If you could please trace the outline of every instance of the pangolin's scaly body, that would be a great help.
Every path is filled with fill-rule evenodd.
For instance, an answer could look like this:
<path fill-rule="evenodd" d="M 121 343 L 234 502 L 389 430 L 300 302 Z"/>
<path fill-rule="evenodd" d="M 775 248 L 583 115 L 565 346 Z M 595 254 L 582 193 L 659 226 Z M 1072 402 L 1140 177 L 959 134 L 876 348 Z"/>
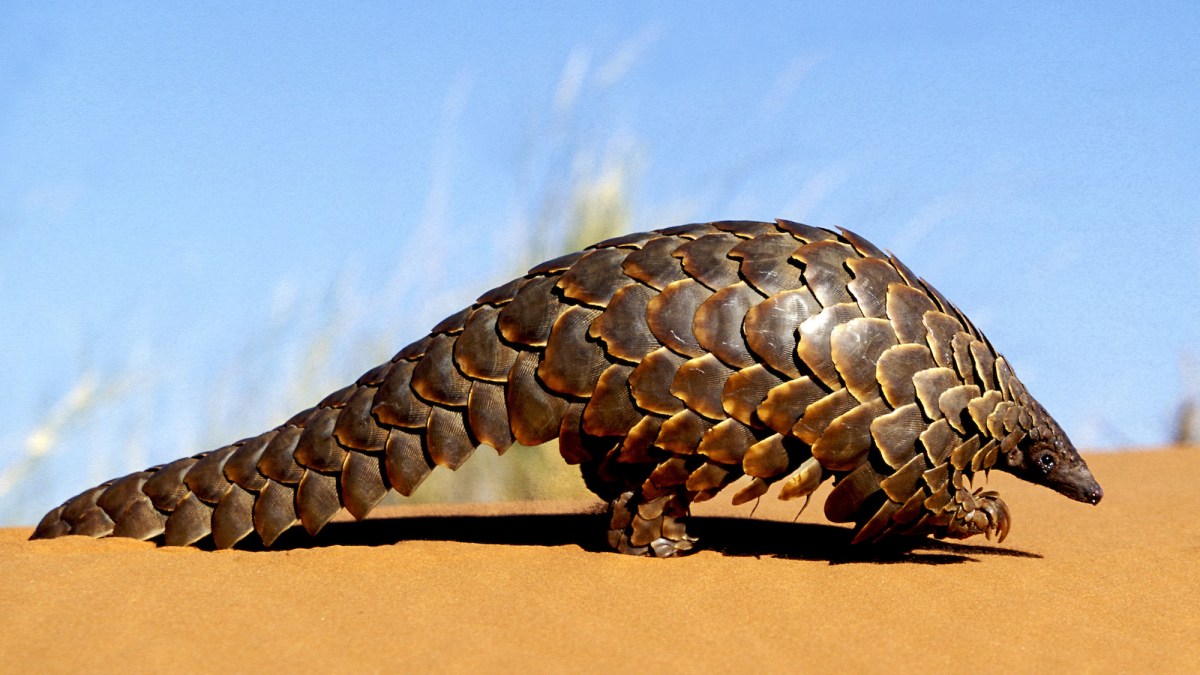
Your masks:
<path fill-rule="evenodd" d="M 733 496 L 735 504 L 753 500 L 781 481 L 780 499 L 807 497 L 827 478 L 837 482 L 824 507 L 831 521 L 857 523 L 856 541 L 874 541 L 894 533 L 930 533 L 940 536 L 1007 535 L 1010 513 L 996 493 L 970 490 L 972 474 L 994 468 L 1009 471 L 1083 501 L 1098 502 L 1103 493 L 1061 429 L 1032 397 L 978 329 L 954 305 L 895 259 L 849 231 L 833 232 L 782 220 L 775 223 L 715 222 L 618 237 L 539 265 L 524 276 L 488 292 L 349 386 L 260 436 L 104 483 L 67 501 L 41 520 L 34 539 L 71 534 L 156 538 L 169 545 L 190 545 L 211 534 L 216 548 L 230 547 L 255 531 L 267 546 L 298 521 L 314 535 L 343 507 L 361 519 L 392 489 L 409 496 L 436 465 L 456 469 L 483 443 L 503 452 L 512 444 L 536 445 L 558 438 L 563 459 L 580 465 L 588 487 L 613 505 L 609 543 L 622 552 L 668 556 L 693 548 L 681 521 L 691 503 L 708 499 L 744 474 L 752 479 Z"/>

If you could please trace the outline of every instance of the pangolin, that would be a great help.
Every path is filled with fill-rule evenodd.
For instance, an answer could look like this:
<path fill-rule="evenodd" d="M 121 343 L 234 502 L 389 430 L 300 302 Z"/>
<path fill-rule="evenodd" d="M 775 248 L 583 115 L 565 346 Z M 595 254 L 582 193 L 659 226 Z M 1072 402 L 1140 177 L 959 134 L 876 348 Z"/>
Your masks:
<path fill-rule="evenodd" d="M 1098 503 L 1104 493 L 1062 429 L 1027 391 L 1005 360 L 958 308 L 894 257 L 855 234 L 779 220 L 773 223 L 734 221 L 687 225 L 621 236 L 537 265 L 525 275 L 489 291 L 350 385 L 259 436 L 103 483 L 68 500 L 43 517 L 32 538 L 78 534 L 156 539 L 167 545 L 192 545 L 210 536 L 215 548 L 229 548 L 254 532 L 267 547 L 297 522 L 314 536 L 342 507 L 361 520 L 391 489 L 410 496 L 436 466 L 458 469 L 482 443 L 502 453 L 515 442 L 531 447 L 557 438 L 564 461 L 579 465 L 586 485 L 610 505 L 608 544 L 622 553 L 667 557 L 695 550 L 684 524 L 691 503 L 707 500 L 745 475 L 733 503 L 753 501 L 778 482 L 780 500 L 807 498 L 828 478 L 835 482 L 823 508 L 830 521 L 855 523 L 854 542 L 875 542 L 894 535 L 1006 537 L 1012 519 L 998 493 L 971 487 L 976 474 L 998 468 L 1083 502 Z"/>

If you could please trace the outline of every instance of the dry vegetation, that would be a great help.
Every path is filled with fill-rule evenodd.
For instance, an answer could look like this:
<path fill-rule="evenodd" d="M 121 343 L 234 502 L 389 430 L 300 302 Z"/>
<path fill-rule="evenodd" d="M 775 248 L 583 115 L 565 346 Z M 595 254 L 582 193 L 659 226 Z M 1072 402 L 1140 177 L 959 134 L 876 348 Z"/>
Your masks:
<path fill-rule="evenodd" d="M 213 365 L 160 347 L 150 351 L 132 349 L 125 365 L 115 368 L 86 367 L 23 433 L 23 446 L 0 466 L 0 524 L 32 523 L 52 506 L 46 495 L 61 497 L 64 485 L 74 493 L 105 479 L 206 450 L 267 428 L 317 401 L 401 348 L 394 323 L 379 323 L 380 315 L 414 317 L 430 326 L 482 289 L 422 286 L 422 275 L 411 273 L 412 261 L 397 255 L 397 269 L 378 287 L 363 287 L 351 266 L 318 298 L 299 298 L 308 293 L 283 285 L 276 291 L 272 309 L 257 330 L 242 334 L 241 343 L 227 346 Z M 589 70 L 587 59 L 575 54 L 565 68 L 545 124 L 553 133 L 532 132 L 521 162 L 523 211 L 506 230 L 525 234 L 521 260 L 509 260 L 490 273 L 497 284 L 518 275 L 535 262 L 629 230 L 630 191 L 639 160 L 636 144 L 626 136 L 594 133 L 600 125 L 580 114 L 580 92 L 600 96 L 615 83 L 610 63 L 628 56 L 619 49 L 608 64 Z M 558 459 L 555 443 L 535 448 L 514 446 L 502 458 L 485 445 L 457 472 L 436 470 L 411 501 L 466 501 L 571 498 L 586 494 L 581 479 Z M 420 222 L 407 224 L 415 239 L 445 237 L 445 226 L 428 203 Z M 171 405 L 187 395 L 179 390 L 203 382 L 201 406 Z M 446 180 L 433 176 L 430 204 L 445 198 Z M 447 260 L 422 260 L 423 267 L 452 267 Z M 413 250 L 443 250 L 414 241 Z M 416 340 L 421 330 L 413 328 L 406 337 Z"/>

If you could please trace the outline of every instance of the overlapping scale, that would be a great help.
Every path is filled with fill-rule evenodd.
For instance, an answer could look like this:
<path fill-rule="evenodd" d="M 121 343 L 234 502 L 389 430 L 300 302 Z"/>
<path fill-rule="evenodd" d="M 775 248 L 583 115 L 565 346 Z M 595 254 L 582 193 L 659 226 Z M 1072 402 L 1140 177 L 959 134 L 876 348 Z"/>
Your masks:
<path fill-rule="evenodd" d="M 410 387 L 419 397 L 428 403 L 446 406 L 465 406 L 471 383 L 460 374 L 454 363 L 453 353 L 455 338 L 443 335 L 435 338 L 424 355 L 417 363 L 412 372 Z"/>
<path fill-rule="evenodd" d="M 586 433 L 596 436 L 625 436 L 644 416 L 636 409 L 630 392 L 629 377 L 633 370 L 632 366 L 621 364 L 614 364 L 604 371 L 598 381 L 595 389 L 583 412 L 583 428 Z"/>
<path fill-rule="evenodd" d="M 649 240 L 640 250 L 630 253 L 622 263 L 622 270 L 625 275 L 661 292 L 670 284 L 687 278 L 683 271 L 680 260 L 671 254 L 688 240 L 672 236 L 664 236 Z"/>
<path fill-rule="evenodd" d="M 339 477 L 339 483 L 343 502 L 346 509 L 355 518 L 361 520 L 383 499 L 389 488 L 384 457 L 352 451 L 348 453 L 346 460 Z"/>
<path fill-rule="evenodd" d="M 339 413 L 333 431 L 334 436 L 341 445 L 347 448 L 368 452 L 379 453 L 383 452 L 388 430 L 380 426 L 372 414 L 375 398 L 378 392 L 377 388 L 361 385 Z"/>
<path fill-rule="evenodd" d="M 500 308 L 484 306 L 475 310 L 466 322 L 464 329 L 455 342 L 453 353 L 455 363 L 463 374 L 470 379 L 504 383 L 517 355 L 516 350 L 500 341 L 497 325 Z"/>
<path fill-rule="evenodd" d="M 902 283 L 900 276 L 886 259 L 870 258 L 850 258 L 846 262 L 854 278 L 847 287 L 865 317 L 872 318 L 887 318 L 888 287 L 893 283 Z"/>
<path fill-rule="evenodd" d="M 841 380 L 832 356 L 831 336 L 834 328 L 862 316 L 856 304 L 851 303 L 829 305 L 817 315 L 805 320 L 799 327 L 800 338 L 796 348 L 796 354 L 810 372 L 814 373 L 828 388 L 835 389 L 841 386 Z"/>
<path fill-rule="evenodd" d="M 598 341 L 588 339 L 587 334 L 592 322 L 602 311 L 575 305 L 563 313 L 554 324 L 548 344 L 537 371 L 538 377 L 552 390 L 559 393 L 579 397 L 587 397 L 591 395 L 601 374 L 610 363 L 605 359 L 603 348 Z"/>
<path fill-rule="evenodd" d="M 605 307 L 619 288 L 634 283 L 633 279 L 625 276 L 621 271 L 623 262 L 630 251 L 619 248 L 601 248 L 587 252 L 562 274 L 557 283 L 564 297 L 591 306 L 601 308 Z"/>
<path fill-rule="evenodd" d="M 390 430 L 385 450 L 386 470 L 390 485 L 401 495 L 410 496 L 423 481 L 428 477 L 435 465 L 424 448 L 424 441 L 422 433 L 399 428 Z"/>
<path fill-rule="evenodd" d="M 867 499 L 880 490 L 880 483 L 884 477 L 876 472 L 868 461 L 858 465 L 838 481 L 826 500 L 824 506 L 825 515 L 831 522 L 849 522 L 854 521 L 861 507 Z"/>
<path fill-rule="evenodd" d="M 850 246 L 836 241 L 818 241 L 806 245 L 794 252 L 792 257 L 803 265 L 802 275 L 808 287 L 824 308 L 843 303 L 853 303 L 854 299 L 848 289 L 848 284 L 853 280 L 845 265 L 846 260 L 857 255 Z"/>
<path fill-rule="evenodd" d="M 437 407 L 433 407 L 425 434 L 426 449 L 431 459 L 438 465 L 454 470 L 460 467 L 475 451 L 476 445 L 469 436 L 463 412 Z"/>
<path fill-rule="evenodd" d="M 892 323 L 898 340 L 902 343 L 910 343 L 925 344 L 928 327 L 925 321 L 926 312 L 936 311 L 934 304 L 926 294 L 904 283 L 894 282 L 888 286 L 886 305 L 887 316 Z"/>
<path fill-rule="evenodd" d="M 872 446 L 871 426 L 876 418 L 886 413 L 889 409 L 882 400 L 876 399 L 857 406 L 835 418 L 821 435 L 812 445 L 811 454 L 820 461 L 825 468 L 831 471 L 844 471 L 852 469 L 864 460 Z"/>
<path fill-rule="evenodd" d="M 724 464 L 741 464 L 748 449 L 757 440 L 749 427 L 733 419 L 726 419 L 715 425 L 705 434 L 697 447 L 696 452 L 707 456 L 710 460 Z"/>
<path fill-rule="evenodd" d="M 731 374 L 725 383 L 721 396 L 722 406 L 726 414 L 749 426 L 762 427 L 765 423 L 757 417 L 756 411 L 766 400 L 770 391 L 784 383 L 781 379 L 761 364 L 755 364 Z M 794 424 L 794 420 L 787 426 L 788 430 Z"/>
<path fill-rule="evenodd" d="M 630 284 L 617 291 L 603 313 L 593 321 L 589 329 L 589 336 L 601 340 L 609 356 L 638 364 L 649 352 L 659 348 L 661 343 L 656 339 L 647 322 L 648 303 L 658 294 L 650 288 L 641 284 Z"/>
<path fill-rule="evenodd" d="M 766 398 L 756 409 L 757 416 L 769 428 L 781 434 L 791 433 L 792 429 L 806 412 L 809 406 L 825 398 L 830 392 L 819 385 L 809 377 L 803 376 L 774 387 L 769 390 Z"/>
<path fill-rule="evenodd" d="M 332 434 L 340 411 L 335 408 L 321 409 L 301 432 L 293 452 L 293 460 L 302 466 L 322 472 L 333 472 L 339 470 L 345 459 L 346 451 L 338 445 Z"/>
<path fill-rule="evenodd" d="M 337 513 L 342 508 L 338 493 L 338 477 L 314 471 L 308 471 L 297 486 L 295 497 L 298 517 L 305 530 L 311 535 L 316 535 Z"/>
<path fill-rule="evenodd" d="M 887 320 L 875 318 L 858 318 L 834 327 L 830 340 L 832 361 L 847 389 L 862 402 L 878 398 L 881 392 L 876 375 L 876 365 L 882 353 L 897 344 L 891 325 Z"/>
<path fill-rule="evenodd" d="M 505 398 L 505 389 L 503 385 L 484 381 L 474 381 L 468 399 L 467 414 L 471 435 L 480 442 L 488 444 L 502 454 L 514 443 L 514 437 L 509 422 L 509 413 Z"/>
<path fill-rule="evenodd" d="M 522 286 L 513 299 L 500 310 L 497 319 L 498 330 L 505 340 L 510 343 L 532 347 L 544 347 L 549 339 L 551 329 L 559 315 L 566 307 L 553 292 L 557 281 L 557 277 L 538 277 L 530 280 Z"/>
<path fill-rule="evenodd" d="M 784 219 L 776 219 L 776 224 L 779 229 L 790 234 L 799 240 L 805 243 L 826 240 L 837 240 L 837 235 L 831 231 L 799 223 Z"/>
<path fill-rule="evenodd" d="M 649 301 L 647 309 L 647 323 L 653 335 L 660 343 L 678 354 L 691 358 L 702 356 L 705 352 L 700 346 L 692 330 L 694 320 L 698 307 L 712 295 L 712 291 L 693 279 L 685 279 L 670 283 L 660 294 Z"/>
<path fill-rule="evenodd" d="M 224 475 L 224 464 L 229 457 L 236 450 L 236 446 L 227 446 L 202 455 L 188 471 L 184 479 L 185 486 L 200 500 L 211 505 L 217 504 L 224 495 L 231 487 L 231 483 Z M 111 486 L 106 494 L 114 492 Z M 97 502 L 103 507 L 103 498 Z M 119 500 L 126 503 L 129 497 Z M 134 478 L 140 474 L 133 474 Z"/>
<path fill-rule="evenodd" d="M 744 332 L 747 345 L 752 353 L 766 365 L 786 377 L 795 378 L 801 376 L 795 348 L 799 339 L 798 331 L 802 323 L 821 312 L 822 308 L 807 288 L 779 292 L 748 309 L 744 323 Z"/>
<path fill-rule="evenodd" d="M 732 234 L 720 232 L 701 236 L 694 240 L 681 245 L 671 254 L 680 259 L 684 273 L 713 291 L 732 285 L 738 281 L 738 262 L 728 257 L 730 250 L 740 242 L 739 238 Z"/>
<path fill-rule="evenodd" d="M 638 408 L 649 412 L 664 415 L 672 415 L 684 409 L 684 403 L 670 391 L 678 370 L 688 360 L 664 347 L 649 353 L 632 372 L 629 379 L 632 395 Z"/>
<path fill-rule="evenodd" d="M 722 401 L 722 393 L 727 380 L 735 372 L 710 353 L 683 363 L 679 368 L 670 387 L 671 394 L 681 400 L 690 409 L 712 420 L 720 420 L 726 417 Z"/>
<path fill-rule="evenodd" d="M 928 348 L 922 344 L 901 344 L 888 349 L 881 354 L 877 363 L 875 375 L 883 395 L 890 405 L 897 408 L 915 400 L 916 393 L 913 378 L 916 373 L 934 368 L 935 364 Z"/>
<path fill-rule="evenodd" d="M 741 241 L 729 251 L 728 257 L 740 261 L 739 269 L 741 277 L 761 294 L 768 297 L 781 292 L 803 287 L 799 265 L 791 263 L 790 257 L 802 244 L 788 234 L 765 234 Z"/>
<path fill-rule="evenodd" d="M 685 409 L 673 415 L 662 423 L 654 444 L 670 452 L 681 454 L 690 454 L 695 452 L 703 437 L 713 426 L 713 422 L 698 415 L 690 410 Z"/>
<path fill-rule="evenodd" d="M 732 368 L 746 368 L 755 364 L 742 335 L 742 325 L 749 310 L 763 300 L 763 296 L 743 282 L 738 282 L 717 291 L 697 308 L 692 328 L 693 333 L 700 348 L 712 354 Z"/>

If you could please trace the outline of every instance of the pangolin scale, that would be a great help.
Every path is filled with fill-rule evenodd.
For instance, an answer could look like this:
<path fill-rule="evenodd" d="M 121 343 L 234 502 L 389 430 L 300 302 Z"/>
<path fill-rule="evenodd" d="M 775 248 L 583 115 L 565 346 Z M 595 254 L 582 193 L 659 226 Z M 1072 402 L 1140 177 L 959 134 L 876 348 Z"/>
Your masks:
<path fill-rule="evenodd" d="M 65 502 L 40 521 L 33 539 L 73 534 L 156 539 L 167 545 L 192 545 L 211 535 L 212 546 L 228 549 L 255 532 L 266 547 L 297 522 L 314 535 L 343 507 L 361 520 L 391 489 L 410 496 L 437 465 L 457 469 L 483 443 L 502 453 L 515 442 L 531 447 L 557 438 L 564 461 L 579 465 L 587 486 L 611 505 L 609 543 L 620 552 L 667 557 L 695 549 L 683 525 L 691 503 L 709 499 L 745 475 L 733 503 L 752 501 L 780 482 L 779 499 L 807 498 L 827 478 L 836 482 L 823 507 L 830 521 L 855 523 L 855 542 L 873 542 L 898 534 L 1007 536 L 1011 514 L 997 493 L 971 487 L 974 475 L 995 468 L 1052 488 L 1074 499 L 1097 504 L 1103 493 L 1061 428 L 1030 395 L 986 337 L 952 304 L 895 258 L 858 236 L 780 220 L 773 223 L 733 221 L 688 225 L 618 237 L 535 266 L 524 276 L 497 287 L 343 389 L 264 434 L 104 483 Z"/>

